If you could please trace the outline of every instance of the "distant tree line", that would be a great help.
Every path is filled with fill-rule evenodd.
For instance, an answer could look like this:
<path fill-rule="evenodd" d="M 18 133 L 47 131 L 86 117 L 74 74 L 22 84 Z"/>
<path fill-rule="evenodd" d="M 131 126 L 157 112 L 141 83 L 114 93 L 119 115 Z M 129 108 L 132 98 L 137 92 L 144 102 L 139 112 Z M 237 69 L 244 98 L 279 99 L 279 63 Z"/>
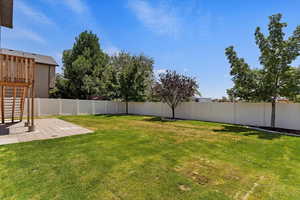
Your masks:
<path fill-rule="evenodd" d="M 128 101 L 158 101 L 162 100 L 168 104 L 172 110 L 173 118 L 175 117 L 174 110 L 180 102 L 187 101 L 196 94 L 198 87 L 196 81 L 192 78 L 178 74 L 174 71 L 168 71 L 164 74 L 160 74 L 159 80 L 155 80 L 153 70 L 154 60 L 142 54 L 138 55 L 133 55 L 126 52 L 121 52 L 112 56 L 108 55 L 101 49 L 98 36 L 89 31 L 84 31 L 76 38 L 72 49 L 63 51 L 63 73 L 56 76 L 56 87 L 50 91 L 50 97 L 55 98 L 86 99 L 117 100 L 126 102 L 126 113 L 128 113 Z"/>
<path fill-rule="evenodd" d="M 57 74 L 56 81 L 56 86 L 50 93 L 51 97 L 56 98 L 87 99 L 91 99 L 95 98 L 108 100 L 117 99 L 121 99 L 127 101 L 143 101 L 149 98 L 151 86 L 153 82 L 153 59 L 143 55 L 131 55 L 130 53 L 122 52 L 112 56 L 107 55 L 100 47 L 99 38 L 91 32 L 87 31 L 83 32 L 77 37 L 72 49 L 66 50 L 63 53 L 63 74 Z"/>

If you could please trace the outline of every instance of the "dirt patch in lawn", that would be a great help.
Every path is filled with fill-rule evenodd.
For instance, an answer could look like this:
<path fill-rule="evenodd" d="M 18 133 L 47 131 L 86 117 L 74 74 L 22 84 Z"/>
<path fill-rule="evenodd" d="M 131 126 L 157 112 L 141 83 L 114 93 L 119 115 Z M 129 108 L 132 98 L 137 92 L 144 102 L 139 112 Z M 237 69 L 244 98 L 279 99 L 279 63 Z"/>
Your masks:
<path fill-rule="evenodd" d="M 175 170 L 180 173 L 192 180 L 196 184 L 202 187 L 218 190 L 223 192 L 234 199 L 238 197 L 239 199 L 247 194 L 250 196 L 249 192 L 251 189 L 251 195 L 255 195 L 254 189 L 252 189 L 255 183 L 255 190 L 262 186 L 258 183 L 263 175 L 243 170 L 240 168 L 231 164 L 218 161 L 214 161 L 204 158 L 195 158 L 195 159 L 187 161 L 181 166 L 176 166 Z"/>

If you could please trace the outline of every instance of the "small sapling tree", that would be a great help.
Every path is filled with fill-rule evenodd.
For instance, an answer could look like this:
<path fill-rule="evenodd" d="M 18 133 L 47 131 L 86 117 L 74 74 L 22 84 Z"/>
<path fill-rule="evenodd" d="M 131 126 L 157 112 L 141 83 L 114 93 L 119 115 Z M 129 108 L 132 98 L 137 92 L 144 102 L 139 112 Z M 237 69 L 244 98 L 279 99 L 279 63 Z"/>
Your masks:
<path fill-rule="evenodd" d="M 176 71 L 167 71 L 166 73 L 162 73 L 159 75 L 159 79 L 157 83 L 155 84 L 154 89 L 156 95 L 164 102 L 168 104 L 172 111 L 172 118 L 175 119 L 175 110 L 178 105 L 182 102 L 185 101 L 189 101 L 194 95 L 199 94 L 198 91 L 198 85 L 195 79 L 187 76 L 176 73 Z"/>

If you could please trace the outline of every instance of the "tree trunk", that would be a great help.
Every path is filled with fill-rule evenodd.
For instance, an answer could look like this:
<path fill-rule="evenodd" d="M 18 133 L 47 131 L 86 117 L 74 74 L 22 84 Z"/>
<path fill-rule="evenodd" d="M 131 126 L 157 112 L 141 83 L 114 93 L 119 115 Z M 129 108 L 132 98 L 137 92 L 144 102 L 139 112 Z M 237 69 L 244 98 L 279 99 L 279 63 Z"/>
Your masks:
<path fill-rule="evenodd" d="M 175 109 L 176 108 L 172 107 L 172 119 L 175 119 Z"/>
<path fill-rule="evenodd" d="M 276 99 L 274 99 L 273 101 L 272 99 L 272 104 L 271 119 L 271 127 L 274 128 L 275 128 L 276 113 Z"/>
<path fill-rule="evenodd" d="M 128 116 L 128 101 L 126 99 L 126 113 Z"/>

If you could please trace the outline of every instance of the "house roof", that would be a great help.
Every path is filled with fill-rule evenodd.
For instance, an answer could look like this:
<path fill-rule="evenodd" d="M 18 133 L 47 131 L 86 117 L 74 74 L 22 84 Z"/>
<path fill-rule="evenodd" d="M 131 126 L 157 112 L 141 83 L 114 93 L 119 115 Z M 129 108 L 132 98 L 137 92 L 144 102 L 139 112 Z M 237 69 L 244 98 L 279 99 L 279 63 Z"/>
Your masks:
<path fill-rule="evenodd" d="M 16 56 L 31 58 L 34 58 L 36 63 L 45 64 L 53 66 L 58 66 L 57 62 L 55 61 L 53 57 L 49 56 L 43 55 L 32 53 L 25 52 L 16 50 L 7 49 L 1 48 L 3 49 L 0 49 L 2 54 L 4 54 Z"/>

